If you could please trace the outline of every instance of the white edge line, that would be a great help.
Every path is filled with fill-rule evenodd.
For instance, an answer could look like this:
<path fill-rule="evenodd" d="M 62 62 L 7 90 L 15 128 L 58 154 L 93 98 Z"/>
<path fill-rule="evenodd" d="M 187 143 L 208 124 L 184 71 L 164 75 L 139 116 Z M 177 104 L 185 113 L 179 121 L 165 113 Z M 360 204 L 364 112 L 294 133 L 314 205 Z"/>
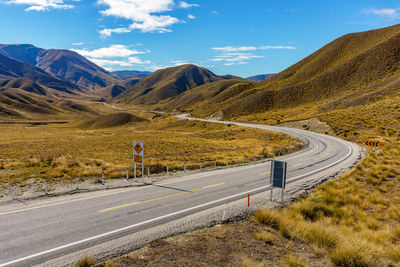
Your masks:
<path fill-rule="evenodd" d="M 148 220 L 118 229 L 98 235 L 74 242 L 61 246 L 31 255 L 11 261 L 4 263 L 0 263 L 0 267 L 2 267 L 13 264 L 40 256 L 57 251 L 63 249 L 100 238 L 124 231 L 143 225 L 150 223 L 170 217 L 193 210 L 206 206 L 219 202 L 227 200 L 243 195 L 251 193 L 258 190 L 267 189 L 271 186 L 267 185 L 262 187 L 245 192 L 234 195 L 202 204 L 189 208 L 179 211 Z"/>
<path fill-rule="evenodd" d="M 135 224 L 91 237 L 78 241 L 74 242 L 35 254 L 18 259 L 4 263 L 0 264 L 0 267 L 2 267 L 13 264 L 36 257 L 40 256 L 60 250 L 66 248 L 86 242 L 90 241 L 124 231 L 143 225 L 176 215 L 187 212 L 193 210 L 216 203 L 231 199 L 239 196 L 248 194 L 257 191 L 270 188 L 270 184 L 266 186 L 261 187 L 245 192 L 244 192 L 227 197 L 209 202 L 190 208 L 175 212 L 155 218 Z M 351 147 L 347 144 L 345 144 L 350 150 L 346 157 L 331 164 L 327 166 L 313 171 L 313 172 L 302 175 L 289 179 L 288 178 L 288 182 L 293 182 L 306 176 L 308 176 L 320 171 L 331 167 L 345 160 L 351 155 L 352 151 Z"/>

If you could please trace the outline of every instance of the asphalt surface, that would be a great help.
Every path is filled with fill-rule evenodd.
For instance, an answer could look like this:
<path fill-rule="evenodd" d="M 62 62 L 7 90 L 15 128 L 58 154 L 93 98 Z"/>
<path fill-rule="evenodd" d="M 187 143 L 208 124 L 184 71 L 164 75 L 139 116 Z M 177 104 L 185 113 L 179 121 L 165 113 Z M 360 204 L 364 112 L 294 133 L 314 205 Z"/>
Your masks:
<path fill-rule="evenodd" d="M 0 214 L 0 266 L 28 266 L 33 265 L 104 242 L 111 240 L 213 207 L 228 201 L 236 200 L 245 196 L 249 193 L 257 193 L 269 189 L 269 181 L 270 161 L 260 163 L 202 172 L 166 182 L 120 191 L 113 191 L 87 198 L 78 199 L 6 212 Z M 233 123 L 241 126 L 250 127 L 286 133 L 299 138 L 308 143 L 307 147 L 302 151 L 280 157 L 279 160 L 285 160 L 288 164 L 288 182 L 298 181 L 308 176 L 319 172 L 334 173 L 338 171 L 338 167 L 353 164 L 357 146 L 337 138 L 296 129 L 241 123 Z M 224 122 L 214 121 L 220 123 L 230 123 Z"/>

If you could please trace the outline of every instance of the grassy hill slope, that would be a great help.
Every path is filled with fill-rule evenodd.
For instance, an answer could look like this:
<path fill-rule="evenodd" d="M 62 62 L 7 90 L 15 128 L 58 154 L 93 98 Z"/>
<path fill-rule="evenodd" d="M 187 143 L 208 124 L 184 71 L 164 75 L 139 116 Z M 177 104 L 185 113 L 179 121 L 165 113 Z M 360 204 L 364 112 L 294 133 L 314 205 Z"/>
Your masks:
<path fill-rule="evenodd" d="M 376 100 L 376 96 L 382 93 L 386 95 L 397 95 L 400 60 L 400 24 L 391 27 L 359 33 L 348 34 L 330 43 L 304 59 L 278 74 L 262 82 L 249 85 L 247 89 L 240 93 L 221 102 L 210 99 L 209 103 L 205 102 L 202 107 L 198 107 L 195 113 L 199 115 L 207 115 L 221 109 L 227 116 L 267 111 L 276 108 L 294 107 L 298 105 L 328 100 L 333 102 L 321 107 L 322 111 L 345 105 L 357 105 Z M 209 107 L 211 102 L 219 102 L 213 108 Z M 346 101 L 334 101 L 340 98 Z"/>
<path fill-rule="evenodd" d="M 192 65 L 187 64 L 181 66 L 168 68 L 157 71 L 142 79 L 124 92 L 116 98 L 116 101 L 128 104 L 139 104 L 148 105 L 157 104 L 159 101 L 176 96 L 188 90 L 204 84 L 221 80 L 228 78 L 218 76 L 206 69 Z"/>

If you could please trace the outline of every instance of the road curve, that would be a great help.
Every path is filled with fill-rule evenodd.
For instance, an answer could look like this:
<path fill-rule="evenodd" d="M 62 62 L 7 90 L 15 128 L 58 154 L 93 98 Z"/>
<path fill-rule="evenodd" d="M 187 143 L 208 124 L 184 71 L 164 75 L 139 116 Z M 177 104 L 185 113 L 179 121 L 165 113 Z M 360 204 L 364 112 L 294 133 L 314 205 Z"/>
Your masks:
<path fill-rule="evenodd" d="M 0 266 L 30 266 L 92 246 L 165 223 L 169 221 L 220 205 L 224 203 L 242 198 L 249 193 L 253 194 L 264 191 L 269 188 L 268 173 L 270 166 L 269 161 L 259 163 L 192 174 L 185 177 L 164 182 L 131 189 L 114 191 L 74 200 L 0 213 Z M 292 183 L 318 173 L 328 176 L 337 172 L 341 169 L 351 166 L 356 162 L 361 150 L 360 146 L 333 137 L 296 129 L 235 122 L 228 122 L 197 119 L 204 121 L 237 125 L 285 133 L 300 138 L 309 144 L 308 149 L 280 158 L 288 162 L 288 182 Z M 192 119 L 182 115 L 178 118 Z"/>

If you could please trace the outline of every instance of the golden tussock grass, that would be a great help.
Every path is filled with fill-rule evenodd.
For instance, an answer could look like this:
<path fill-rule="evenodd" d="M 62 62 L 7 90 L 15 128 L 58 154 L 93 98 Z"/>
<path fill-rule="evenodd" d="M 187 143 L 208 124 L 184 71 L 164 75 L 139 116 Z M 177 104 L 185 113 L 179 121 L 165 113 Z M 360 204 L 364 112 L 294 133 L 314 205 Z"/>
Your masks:
<path fill-rule="evenodd" d="M 0 182 L 5 183 L 22 183 L 29 178 L 63 181 L 72 181 L 76 175 L 81 178 L 99 176 L 104 172 L 107 179 L 124 177 L 127 167 L 133 174 L 132 157 L 132 141 L 143 141 L 145 152 L 145 166 L 150 168 L 151 173 L 164 172 L 168 163 L 169 171 L 182 170 L 185 162 L 188 169 L 198 169 L 201 160 L 202 167 L 213 166 L 216 159 L 218 165 L 225 166 L 228 158 L 230 164 L 243 163 L 245 159 L 252 160 L 255 154 L 258 160 L 262 157 L 270 156 L 280 150 L 297 148 L 303 145 L 300 140 L 277 133 L 239 127 L 232 125 L 228 126 L 194 121 L 179 120 L 167 115 L 157 115 L 153 118 L 144 113 L 139 116 L 145 117 L 148 121 L 134 122 L 118 127 L 98 129 L 81 129 L 74 126 L 80 123 L 38 125 L 34 126 L 27 124 L 4 125 L 0 130 Z"/>
<path fill-rule="evenodd" d="M 399 195 L 400 187 L 398 176 L 394 176 L 393 172 L 400 171 L 400 162 L 396 160 L 400 158 L 400 142 L 396 141 L 386 147 L 379 153 L 371 151 L 369 156 L 356 168 L 344 175 L 340 179 L 328 182 L 314 190 L 312 194 L 281 210 L 263 210 L 255 212 L 255 217 L 258 222 L 278 230 L 284 236 L 290 239 L 299 239 L 319 247 L 335 266 L 383 266 L 400 263 L 399 253 L 400 249 L 400 199 Z M 379 165 L 385 158 L 393 164 Z M 372 183 L 370 177 L 375 177 Z"/>
<path fill-rule="evenodd" d="M 85 256 L 78 260 L 76 264 L 76 267 L 88 267 L 93 266 L 96 264 L 96 260 L 93 257 L 86 255 Z"/>

